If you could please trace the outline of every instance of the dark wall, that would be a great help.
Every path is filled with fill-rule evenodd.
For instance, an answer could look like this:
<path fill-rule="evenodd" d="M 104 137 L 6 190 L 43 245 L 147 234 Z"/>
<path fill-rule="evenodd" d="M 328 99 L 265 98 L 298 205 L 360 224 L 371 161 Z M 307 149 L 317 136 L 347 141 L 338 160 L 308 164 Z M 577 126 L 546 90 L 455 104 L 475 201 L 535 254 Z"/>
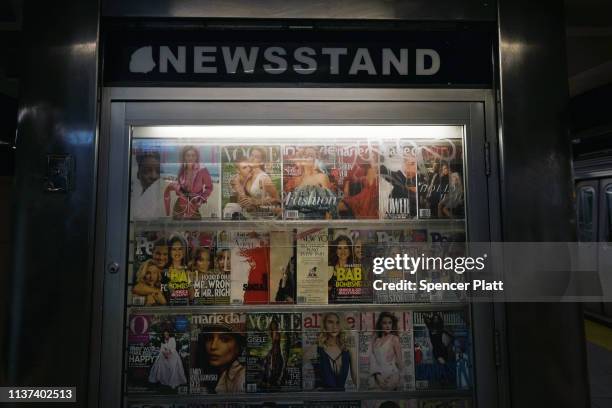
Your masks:
<path fill-rule="evenodd" d="M 17 116 L 17 99 L 0 94 L 0 351 L 5 350 L 7 337 L 6 328 L 9 307 L 8 296 L 8 282 L 11 245 L 10 234 L 11 207 L 10 205 L 13 181 L 15 151 L 12 145 L 15 136 Z M 6 364 L 0 358 L 0 383 L 6 382 Z"/>
<path fill-rule="evenodd" d="M 0 94 L 0 176 L 12 176 L 14 173 L 14 161 L 15 151 L 13 147 L 15 136 L 17 117 L 17 99 L 12 97 Z"/>
<path fill-rule="evenodd" d="M 54 1 L 24 1 L 22 38 L 23 54 L 19 107 L 19 117 L 12 219 L 14 230 L 11 240 L 13 245 L 10 279 L 11 313 L 8 322 L 8 383 L 15 386 L 60 385 L 77 387 L 77 404 L 58 404 L 72 407 L 85 406 L 89 360 L 91 300 L 92 249 L 96 157 L 95 152 L 97 108 L 96 97 L 99 4 L 94 0 L 60 0 Z M 74 189 L 65 193 L 49 193 L 44 190 L 48 154 L 69 154 L 75 159 Z"/>
<path fill-rule="evenodd" d="M 502 224 L 504 241 L 518 242 L 575 241 L 570 149 L 568 136 L 569 96 L 566 67 L 564 14 L 563 2 L 556 0 L 500 0 L 499 2 L 502 141 Z M 563 303 L 508 303 L 506 307 L 508 363 L 510 378 L 510 399 L 512 407 L 559 407 L 576 408 L 589 406 L 583 325 L 580 305 Z M 524 281 L 525 285 L 540 284 L 537 293 L 561 298 L 566 288 L 569 276 L 556 274 L 535 279 L 527 276 Z M 513 275 L 522 272 L 512 269 Z"/>

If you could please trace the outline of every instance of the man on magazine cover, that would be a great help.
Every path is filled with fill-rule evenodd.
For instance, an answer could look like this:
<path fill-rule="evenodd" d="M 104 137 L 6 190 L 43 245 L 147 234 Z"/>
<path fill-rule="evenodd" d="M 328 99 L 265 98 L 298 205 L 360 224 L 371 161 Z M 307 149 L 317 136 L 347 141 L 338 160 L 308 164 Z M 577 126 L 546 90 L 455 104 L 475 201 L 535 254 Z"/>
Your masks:
<path fill-rule="evenodd" d="M 159 151 L 145 151 L 136 155 L 136 160 L 138 168 L 136 176 L 139 182 L 133 186 L 132 206 L 134 218 L 149 219 L 159 218 L 163 216 L 162 200 L 161 195 L 160 166 L 161 160 Z"/>
<path fill-rule="evenodd" d="M 409 199 L 410 206 L 409 211 L 410 216 L 416 216 L 416 175 L 417 171 L 416 164 L 416 160 L 415 156 L 411 154 L 407 154 L 403 159 L 402 167 L 401 170 L 393 171 L 389 170 L 385 165 L 380 165 L 380 173 L 382 178 L 389 182 L 392 186 L 390 197 L 392 199 Z"/>

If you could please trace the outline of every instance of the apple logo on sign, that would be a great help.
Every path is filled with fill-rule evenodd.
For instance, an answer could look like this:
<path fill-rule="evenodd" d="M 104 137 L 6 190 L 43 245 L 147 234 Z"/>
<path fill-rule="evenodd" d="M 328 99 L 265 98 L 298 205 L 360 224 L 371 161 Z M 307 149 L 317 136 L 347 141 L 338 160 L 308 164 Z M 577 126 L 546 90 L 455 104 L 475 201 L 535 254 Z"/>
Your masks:
<path fill-rule="evenodd" d="M 143 73 L 145 74 L 150 72 L 157 66 L 153 59 L 152 50 L 152 46 L 146 46 L 139 48 L 133 52 L 130 58 L 129 71 L 132 73 Z"/>

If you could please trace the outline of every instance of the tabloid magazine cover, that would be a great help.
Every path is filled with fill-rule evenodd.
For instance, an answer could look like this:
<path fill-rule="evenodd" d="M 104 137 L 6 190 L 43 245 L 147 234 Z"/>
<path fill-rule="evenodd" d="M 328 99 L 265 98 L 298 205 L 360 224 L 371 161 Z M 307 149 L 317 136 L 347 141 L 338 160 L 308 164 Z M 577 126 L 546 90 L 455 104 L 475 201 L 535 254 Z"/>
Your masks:
<path fill-rule="evenodd" d="M 379 179 L 378 146 L 359 141 L 350 145 L 343 144 L 337 146 L 337 168 L 333 170 L 333 178 L 336 182 L 339 193 L 338 216 L 344 219 L 379 219 Z"/>
<path fill-rule="evenodd" d="M 359 348 L 360 388 L 364 391 L 402 391 L 413 390 L 415 386 L 414 381 L 412 311 L 384 311 L 382 312 L 361 312 L 361 330 L 360 328 Z"/>
<path fill-rule="evenodd" d="M 418 400 L 414 399 L 408 400 L 370 400 L 364 401 L 363 408 L 418 408 Z"/>
<path fill-rule="evenodd" d="M 236 146 L 221 146 L 222 176 L 222 211 L 223 219 L 232 220 L 259 219 L 278 219 L 282 217 L 281 198 L 281 180 L 282 174 L 281 163 L 280 146 L 268 146 L 236 145 Z"/>
<path fill-rule="evenodd" d="M 265 231 L 230 231 L 231 273 L 231 304 L 266 304 L 269 300 L 268 290 L 269 286 L 270 250 L 269 232 Z"/>
<path fill-rule="evenodd" d="M 324 219 L 339 219 L 338 208 L 342 194 L 338 182 L 339 165 L 336 147 L 321 145 L 285 145 L 283 149 L 283 192 L 284 218 L 290 220 L 305 219 L 309 220 Z"/>
<path fill-rule="evenodd" d="M 455 399 L 449 398 L 451 399 L 436 399 L 420 400 L 418 408 L 469 408 L 472 406 L 470 400 L 462 399 Z"/>
<path fill-rule="evenodd" d="M 220 215 L 220 176 L 219 153 L 218 147 L 192 143 L 163 141 L 161 155 L 161 169 L 164 215 L 177 220 L 189 219 L 193 220 L 204 219 L 218 219 Z"/>
<path fill-rule="evenodd" d="M 190 303 L 194 305 L 225 305 L 229 304 L 230 296 L 230 282 L 231 276 L 228 261 L 230 254 L 222 247 L 218 249 L 217 244 L 217 233 L 214 231 L 203 231 L 198 234 L 194 234 L 193 239 L 192 255 L 189 263 L 188 274 L 188 279 L 191 284 L 190 293 Z"/>
<path fill-rule="evenodd" d="M 441 259 L 453 258 L 466 256 L 466 239 L 465 230 L 461 224 L 456 226 L 438 226 L 430 228 L 429 233 L 429 256 L 438 257 Z M 426 271 L 429 275 L 427 279 L 431 282 L 436 283 L 466 282 L 467 277 L 465 273 L 460 274 L 451 269 L 439 268 L 438 264 L 436 268 Z M 428 298 L 432 302 L 443 302 L 462 301 L 466 299 L 467 295 L 466 291 L 431 291 Z"/>
<path fill-rule="evenodd" d="M 303 390 L 330 391 L 338 392 L 349 391 L 357 391 L 359 384 L 358 349 L 358 336 L 360 320 L 359 312 L 351 312 L 347 311 L 337 312 L 303 312 L 302 316 L 304 349 L 303 380 Z"/>
<path fill-rule="evenodd" d="M 168 304 L 168 300 L 166 297 L 167 290 L 165 280 L 169 258 L 169 254 L 167 240 L 164 231 L 135 228 L 134 237 L 134 259 L 132 267 L 134 274 L 128 304 L 135 306 L 160 306 Z"/>
<path fill-rule="evenodd" d="M 128 319 L 128 342 L 126 388 L 128 393 L 136 394 L 140 393 L 151 394 L 188 394 L 188 385 L 189 357 L 190 350 L 189 337 L 189 321 L 187 317 L 182 315 L 158 314 L 131 314 Z"/>
<path fill-rule="evenodd" d="M 416 145 L 408 141 L 397 140 L 393 141 L 387 141 L 381 144 L 380 165 L 380 209 L 383 219 L 409 219 L 416 218 L 417 214 L 417 174 Z"/>
<path fill-rule="evenodd" d="M 377 256 L 394 258 L 397 255 L 407 254 L 416 257 L 421 255 L 423 247 L 427 242 L 427 229 L 423 228 L 413 229 L 406 228 L 404 229 L 387 229 L 375 231 L 376 245 L 376 252 Z M 396 290 L 374 290 L 374 303 L 384 304 L 393 303 L 408 303 L 417 301 L 418 291 Z M 409 273 L 401 269 L 384 269 L 382 273 L 374 275 L 373 279 L 382 281 L 384 283 L 397 283 L 403 280 L 417 281 L 417 276 Z"/>
<path fill-rule="evenodd" d="M 328 303 L 372 303 L 372 260 L 375 241 L 374 231 L 368 230 L 334 229 L 330 228 L 328 242 Z"/>
<path fill-rule="evenodd" d="M 425 219 L 431 218 L 436 219 L 444 218 L 457 219 L 464 218 L 465 211 L 463 169 L 463 148 L 461 139 L 441 139 L 427 142 L 419 142 L 417 163 L 418 169 L 418 192 L 419 206 L 418 217 Z"/>
<path fill-rule="evenodd" d="M 302 228 L 297 230 L 297 241 L 296 245 L 297 257 L 297 302 L 300 304 L 309 304 L 320 305 L 328 303 L 328 228 Z"/>
<path fill-rule="evenodd" d="M 192 284 L 189 278 L 189 270 L 195 248 L 200 245 L 200 233 L 196 231 L 175 230 L 166 232 L 168 237 L 167 242 L 169 258 L 167 267 L 164 270 L 164 274 L 162 278 L 162 284 L 166 298 L 169 305 L 179 305 L 184 306 L 189 304 L 194 292 Z M 201 238 L 205 243 L 207 238 L 205 233 Z"/>
<path fill-rule="evenodd" d="M 165 215 L 163 199 L 163 181 L 161 177 L 161 170 L 162 150 L 165 148 L 159 139 L 134 139 L 132 144 L 131 159 L 131 184 L 130 215 L 132 220 L 153 220 L 163 218 Z"/>
<path fill-rule="evenodd" d="M 230 312 L 224 313 L 195 314 L 191 316 L 191 353 L 190 376 L 190 394 L 235 394 L 245 392 L 246 364 L 246 313 L 239 313 Z"/>
<path fill-rule="evenodd" d="M 297 256 L 296 235 L 295 229 L 286 231 L 270 231 L 270 303 L 287 303 L 291 304 L 296 303 Z"/>
<path fill-rule="evenodd" d="M 248 352 L 246 382 L 247 392 L 278 392 L 301 391 L 302 387 L 302 348 L 301 313 L 248 313 L 247 318 L 247 329 L 248 335 L 247 348 Z"/>
<path fill-rule="evenodd" d="M 471 343 L 469 337 L 469 329 L 465 310 L 453 310 L 449 311 L 423 312 L 413 312 L 414 348 L 416 389 L 470 389 L 472 385 L 471 366 Z"/>

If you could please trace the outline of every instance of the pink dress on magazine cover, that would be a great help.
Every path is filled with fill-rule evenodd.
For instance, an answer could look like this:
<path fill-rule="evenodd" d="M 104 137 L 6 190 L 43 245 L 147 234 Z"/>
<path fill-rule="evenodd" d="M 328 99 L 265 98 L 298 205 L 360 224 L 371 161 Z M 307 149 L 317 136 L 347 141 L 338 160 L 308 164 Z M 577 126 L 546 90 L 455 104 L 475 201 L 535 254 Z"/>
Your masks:
<path fill-rule="evenodd" d="M 211 177 L 207 169 L 199 167 L 199 164 L 194 164 L 192 170 L 194 175 L 191 181 L 188 179 L 184 165 L 181 169 L 178 176 L 178 181 L 172 183 L 166 187 L 164 194 L 164 202 L 166 215 L 170 215 L 170 191 L 176 191 L 177 199 L 172 209 L 172 216 L 176 219 L 197 219 L 201 218 L 199 211 L 200 207 L 204 204 L 212 192 L 213 186 Z"/>

